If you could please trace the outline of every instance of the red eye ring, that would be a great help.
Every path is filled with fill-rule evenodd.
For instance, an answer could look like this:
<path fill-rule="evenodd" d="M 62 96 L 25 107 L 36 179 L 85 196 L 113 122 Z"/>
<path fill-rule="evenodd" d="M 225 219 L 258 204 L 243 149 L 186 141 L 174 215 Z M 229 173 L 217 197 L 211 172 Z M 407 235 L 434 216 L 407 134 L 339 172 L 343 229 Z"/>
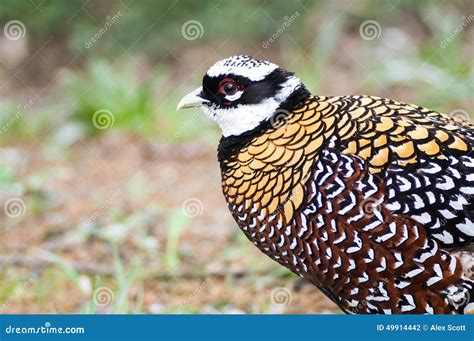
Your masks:
<path fill-rule="evenodd" d="M 218 93 L 225 95 L 233 95 L 239 90 L 241 90 L 241 87 L 234 79 L 230 78 L 224 78 L 219 84 L 218 89 Z"/>

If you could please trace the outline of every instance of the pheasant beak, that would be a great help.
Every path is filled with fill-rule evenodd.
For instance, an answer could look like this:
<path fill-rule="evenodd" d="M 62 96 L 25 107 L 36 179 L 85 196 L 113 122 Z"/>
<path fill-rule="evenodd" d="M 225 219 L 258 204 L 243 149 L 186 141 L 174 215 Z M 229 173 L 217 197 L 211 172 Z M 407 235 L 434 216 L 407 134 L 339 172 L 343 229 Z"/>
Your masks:
<path fill-rule="evenodd" d="M 202 106 L 204 103 L 209 102 L 209 101 L 205 99 L 200 96 L 202 92 L 202 87 L 200 87 L 184 96 L 180 101 L 177 106 L 177 110 L 179 110 L 185 108 L 189 108 Z"/>

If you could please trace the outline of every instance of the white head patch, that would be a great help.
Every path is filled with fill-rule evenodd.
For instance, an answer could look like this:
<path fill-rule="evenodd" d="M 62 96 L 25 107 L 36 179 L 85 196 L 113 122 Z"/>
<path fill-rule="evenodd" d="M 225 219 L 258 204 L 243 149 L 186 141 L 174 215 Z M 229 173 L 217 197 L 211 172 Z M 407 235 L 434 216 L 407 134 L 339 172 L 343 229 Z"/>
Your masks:
<path fill-rule="evenodd" d="M 207 74 L 211 77 L 217 77 L 221 75 L 232 74 L 244 76 L 253 81 L 259 81 L 263 79 L 273 71 L 278 68 L 278 65 L 265 61 L 256 60 L 249 56 L 242 55 L 238 55 L 221 60 L 213 65 L 208 71 Z"/>
<path fill-rule="evenodd" d="M 231 95 L 227 95 L 226 94 L 225 99 L 229 101 L 233 101 L 237 100 L 243 95 L 243 91 L 241 90 L 242 91 L 237 91 L 235 94 Z"/>

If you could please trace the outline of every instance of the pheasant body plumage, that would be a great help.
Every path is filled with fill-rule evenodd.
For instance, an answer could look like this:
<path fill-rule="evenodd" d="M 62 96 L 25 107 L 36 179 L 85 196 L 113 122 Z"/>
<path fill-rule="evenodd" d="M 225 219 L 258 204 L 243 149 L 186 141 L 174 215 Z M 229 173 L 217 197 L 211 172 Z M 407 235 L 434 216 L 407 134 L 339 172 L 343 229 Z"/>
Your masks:
<path fill-rule="evenodd" d="M 264 62 L 265 72 L 254 79 L 241 76 L 246 63 L 255 59 L 241 56 L 230 58 L 233 63 L 219 62 L 205 78 L 200 93 L 205 112 L 220 124 L 224 134 L 218 147 L 218 158 L 221 166 L 223 191 L 232 215 L 246 236 L 265 254 L 317 286 L 347 313 L 465 313 L 474 311 L 474 279 L 469 276 L 473 260 L 474 159 L 471 154 L 474 146 L 474 126 L 470 123 L 453 119 L 448 116 L 416 106 L 376 97 L 364 96 L 326 97 L 313 96 L 289 73 Z M 266 117 L 255 123 L 244 125 L 226 115 L 238 114 L 247 107 L 254 117 L 267 110 Z M 235 87 L 227 86 L 229 79 L 235 80 Z M 456 250 L 463 250 L 463 258 L 456 254 Z M 260 95 L 252 94 L 255 85 Z M 223 82 L 232 93 L 222 87 Z"/>

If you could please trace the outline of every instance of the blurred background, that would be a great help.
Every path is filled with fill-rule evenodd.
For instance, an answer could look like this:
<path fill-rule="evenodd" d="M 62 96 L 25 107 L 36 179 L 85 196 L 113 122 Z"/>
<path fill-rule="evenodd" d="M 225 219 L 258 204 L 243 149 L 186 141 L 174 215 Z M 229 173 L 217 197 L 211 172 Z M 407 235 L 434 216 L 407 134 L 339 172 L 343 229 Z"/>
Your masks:
<path fill-rule="evenodd" d="M 238 229 L 227 210 L 221 191 L 216 149 L 220 133 L 198 110 L 175 112 L 178 99 L 199 85 L 205 72 L 215 61 L 238 53 L 272 61 L 298 74 L 313 94 L 330 95 L 369 94 L 414 103 L 467 120 L 474 101 L 474 3 L 470 1 L 421 1 L 411 0 L 351 1 L 180 1 L 124 0 L 120 1 L 2 0 L 0 6 L 0 312 L 5 313 L 339 313 L 338 309 L 315 288 L 306 284 L 259 252 Z"/>

